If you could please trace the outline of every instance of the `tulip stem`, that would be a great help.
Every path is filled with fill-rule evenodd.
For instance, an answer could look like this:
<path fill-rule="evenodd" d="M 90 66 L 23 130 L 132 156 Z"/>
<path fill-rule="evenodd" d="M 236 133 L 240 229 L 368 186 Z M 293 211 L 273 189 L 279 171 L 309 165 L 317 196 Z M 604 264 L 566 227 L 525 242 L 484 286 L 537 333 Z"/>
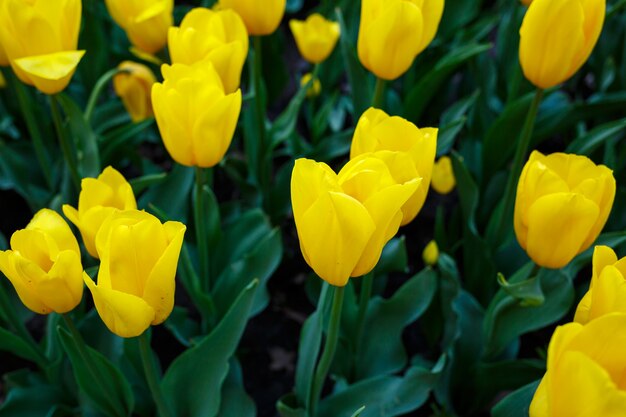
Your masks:
<path fill-rule="evenodd" d="M 355 342 L 355 353 L 354 357 L 355 361 L 359 358 L 361 342 L 364 330 L 367 311 L 372 292 L 374 274 L 373 270 L 362 278 L 362 283 L 359 302 L 359 306 L 357 318 Z"/>
<path fill-rule="evenodd" d="M 310 417 L 314 417 L 316 409 L 324 384 L 335 354 L 338 341 L 345 287 L 335 287 L 330 319 L 323 353 L 316 370 L 311 393 L 310 410 Z"/>
<path fill-rule="evenodd" d="M 196 167 L 195 198 L 194 211 L 198 257 L 200 268 L 200 278 L 202 287 L 206 292 L 210 289 L 209 258 L 208 250 L 207 233 L 205 219 L 205 199 L 203 190 L 206 184 L 205 170 L 200 167 Z"/>
<path fill-rule="evenodd" d="M 150 345 L 150 340 L 146 331 L 140 336 L 138 338 L 141 358 L 147 382 L 160 417 L 171 417 L 173 416 L 165 400 L 161 387 L 157 371 L 154 362 Z"/>
<path fill-rule="evenodd" d="M 376 83 L 374 93 L 372 101 L 372 107 L 379 109 L 382 109 L 384 94 L 385 87 L 386 83 L 382 78 L 376 77 Z"/>
<path fill-rule="evenodd" d="M 257 156 L 258 172 L 258 180 L 263 192 L 263 196 L 267 196 L 266 189 L 269 182 L 269 174 L 266 151 L 267 152 L 265 121 L 266 115 L 264 101 L 262 95 L 262 45 L 260 36 L 253 36 L 254 54 L 253 81 L 254 85 L 256 112 L 258 127 L 259 140 L 257 149 L 259 153 Z"/>
<path fill-rule="evenodd" d="M 59 110 L 56 96 L 49 96 L 50 102 L 50 106 L 55 127 L 59 142 L 63 152 L 66 163 L 69 169 L 72 180 L 77 190 L 80 189 L 81 178 L 78 172 L 75 156 L 72 145 L 68 136 L 65 131 Z"/>
<path fill-rule="evenodd" d="M 104 89 L 112 78 L 116 75 L 122 72 L 129 72 L 124 70 L 119 70 L 118 67 L 110 70 L 101 76 L 96 83 L 89 97 L 87 105 L 85 111 L 84 116 L 86 121 L 90 123 L 99 97 Z"/>

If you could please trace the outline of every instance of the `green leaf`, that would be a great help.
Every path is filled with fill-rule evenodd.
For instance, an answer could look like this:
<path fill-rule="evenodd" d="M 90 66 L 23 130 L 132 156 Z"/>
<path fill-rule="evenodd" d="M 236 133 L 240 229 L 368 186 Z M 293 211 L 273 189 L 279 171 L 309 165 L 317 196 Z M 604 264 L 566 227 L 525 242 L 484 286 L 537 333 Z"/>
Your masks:
<path fill-rule="evenodd" d="M 154 119 L 152 118 L 136 123 L 129 123 L 111 131 L 103 135 L 101 143 L 102 147 L 101 157 L 104 164 L 110 164 L 115 154 L 124 152 L 124 146 L 127 146 L 140 143 L 139 142 L 142 138 L 141 133 L 154 124 Z"/>
<path fill-rule="evenodd" d="M 539 380 L 518 389 L 501 400 L 497 405 L 493 407 L 491 414 L 492 417 L 528 417 L 530 405 L 535 392 L 539 384 Z"/>
<path fill-rule="evenodd" d="M 402 236 L 400 237 L 394 238 L 387 243 L 384 248 L 378 263 L 375 268 L 375 275 L 379 276 L 394 272 L 408 272 L 408 258 L 406 244 L 406 238 Z"/>
<path fill-rule="evenodd" d="M 135 195 L 138 195 L 147 188 L 154 185 L 162 183 L 167 177 L 167 173 L 157 173 L 159 174 L 154 174 L 142 176 L 137 178 L 133 178 L 133 179 L 129 181 Z"/>
<path fill-rule="evenodd" d="M 38 166 L 38 163 L 33 152 L 33 148 L 31 144 L 25 141 L 13 142 L 5 142 L 0 139 L 0 189 L 13 189 L 28 202 L 28 204 L 33 212 L 47 205 L 47 203 L 51 196 L 46 187 L 45 182 L 38 169 L 33 169 L 33 166 Z"/>
<path fill-rule="evenodd" d="M 46 416 L 50 410 L 63 401 L 63 394 L 59 386 L 39 384 L 31 386 L 15 388 L 10 390 L 0 409 L 0 417 L 37 417 Z"/>
<path fill-rule="evenodd" d="M 304 409 L 297 406 L 298 401 L 296 397 L 292 392 L 283 396 L 277 401 L 276 408 L 280 417 L 309 417 L 308 412 Z"/>
<path fill-rule="evenodd" d="M 244 388 L 242 371 L 240 365 L 235 359 L 231 359 L 228 376 L 224 382 L 222 389 L 222 403 L 217 417 L 256 417 L 256 407 L 254 402 L 246 392 Z"/>
<path fill-rule="evenodd" d="M 137 203 L 140 208 L 146 208 L 150 204 L 164 211 L 169 219 L 185 222 L 187 215 L 189 203 L 189 197 L 194 179 L 194 171 L 192 169 L 175 164 L 174 168 L 167 174 L 167 178 L 161 183 L 147 190 L 141 197 Z"/>
<path fill-rule="evenodd" d="M 626 127 L 626 118 L 625 118 L 598 126 L 587 133 L 577 138 L 567 146 L 567 152 L 582 155 L 589 155 L 604 143 L 614 138 L 619 138 L 624 135 Z"/>
<path fill-rule="evenodd" d="M 475 103 L 480 93 L 477 89 L 474 93 L 467 97 L 458 101 L 445 112 L 443 114 L 441 118 L 440 125 L 441 127 L 438 135 L 437 146 L 437 155 L 439 156 L 447 154 L 453 146 L 457 136 L 465 125 L 467 119 L 466 114 Z"/>
<path fill-rule="evenodd" d="M 591 262 L 595 246 L 601 245 L 608 246 L 612 248 L 616 248 L 626 242 L 626 232 L 610 232 L 601 234 L 591 247 L 582 253 L 576 256 L 563 270 L 565 274 L 572 277 L 577 275 L 579 271 Z"/>
<path fill-rule="evenodd" d="M 20 337 L 5 329 L 0 327 L 0 351 L 4 351 L 9 352 L 24 359 L 31 361 L 35 363 L 40 363 L 40 358 L 37 352 L 27 343 Z"/>
<path fill-rule="evenodd" d="M 284 111 L 273 121 L 269 134 L 271 139 L 271 148 L 273 149 L 290 137 L 294 131 L 300 113 L 300 109 L 305 99 L 308 85 L 300 88 L 295 95 L 294 95 Z M 313 83 L 309 80 L 309 84 Z"/>
<path fill-rule="evenodd" d="M 545 300 L 545 297 L 541 289 L 540 281 L 537 277 L 533 277 L 526 280 L 519 281 L 512 284 L 507 281 L 503 274 L 498 273 L 497 278 L 499 285 L 507 294 L 520 301 L 521 306 L 541 306 Z M 531 262 L 530 265 L 530 269 L 534 266 Z"/>
<path fill-rule="evenodd" d="M 366 407 L 364 406 L 360 408 L 353 413 L 352 417 L 357 417 L 361 416 L 362 412 L 364 411 Z"/>

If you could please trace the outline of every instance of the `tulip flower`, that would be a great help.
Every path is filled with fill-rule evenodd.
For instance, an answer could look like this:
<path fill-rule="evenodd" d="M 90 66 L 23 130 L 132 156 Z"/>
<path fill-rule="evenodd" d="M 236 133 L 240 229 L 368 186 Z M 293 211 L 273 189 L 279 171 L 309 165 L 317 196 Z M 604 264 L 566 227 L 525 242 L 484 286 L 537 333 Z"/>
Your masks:
<path fill-rule="evenodd" d="M 381 110 L 370 108 L 362 115 L 357 124 L 350 152 L 351 158 L 369 152 L 384 150 L 409 153 L 418 176 L 422 179 L 419 187 L 402 208 L 403 216 L 402 225 L 406 225 L 414 219 L 422 208 L 427 195 L 431 180 L 431 176 L 436 153 L 438 129 L 434 128 L 426 128 L 418 129 L 415 125 L 404 119 L 396 116 L 391 117 Z"/>
<path fill-rule="evenodd" d="M 212 63 L 215 69 L 221 78 L 227 93 L 235 92 L 239 88 L 242 69 L 246 60 L 249 44 L 248 35 L 245 24 L 239 15 L 231 10 L 214 11 L 204 8 L 195 8 L 184 17 L 180 27 L 171 27 L 168 34 L 168 44 L 172 62 L 190 65 L 205 60 Z"/>
<path fill-rule="evenodd" d="M 571 323 L 558 327 L 552 337 L 548 350 L 547 371 L 538 388 L 531 403 L 529 413 L 530 417 L 611 417 L 624 416 L 626 408 L 626 384 L 624 378 L 626 371 L 626 358 L 623 352 L 626 341 L 626 314 L 615 313 L 598 318 L 583 326 L 578 323 Z"/>
<path fill-rule="evenodd" d="M 535 0 L 530 4 L 523 21 L 520 31 L 520 41 L 519 58 L 525 77 L 536 86 L 545 89 L 562 83 L 576 73 L 589 57 L 600 35 L 603 26 L 606 5 L 604 0 Z"/>
<path fill-rule="evenodd" d="M 311 84 L 307 89 L 306 96 L 310 98 L 319 96 L 321 92 L 321 83 L 318 78 L 314 78 Z M 301 77 L 300 84 L 302 88 L 307 85 L 311 79 L 313 77 L 311 73 L 306 73 Z"/>
<path fill-rule="evenodd" d="M 350 278 L 365 275 L 373 269 L 378 261 L 384 246 L 396 233 L 402 219 L 401 208 L 419 186 L 420 178 L 401 183 L 395 180 L 390 168 L 395 163 L 402 169 L 413 165 L 407 155 L 383 151 L 375 154 L 366 154 L 351 160 L 337 175 L 325 164 L 306 159 L 297 159 L 293 170 L 291 182 L 291 194 L 293 211 L 302 253 L 305 260 L 318 276 L 334 286 L 345 286 Z"/>
<path fill-rule="evenodd" d="M 174 0 L 105 0 L 106 6 L 112 18 L 126 33 L 132 45 L 144 52 L 150 54 L 154 54 L 160 50 L 166 45 L 168 30 L 173 25 L 173 14 Z"/>
<path fill-rule="evenodd" d="M 456 187 L 456 181 L 450 157 L 446 156 L 443 156 L 434 164 L 432 174 L 432 188 L 438 193 L 444 195 L 448 194 Z"/>
<path fill-rule="evenodd" d="M 329 21 L 319 14 L 315 12 L 304 21 L 294 19 L 290 20 L 289 24 L 299 50 L 304 59 L 313 64 L 320 63 L 328 58 L 335 47 L 340 35 L 340 27 L 338 23 Z"/>
<path fill-rule="evenodd" d="M 444 9 L 444 0 L 362 0 L 361 7 L 361 17 L 358 41 L 358 55 L 362 65 L 381 79 L 390 80 L 396 79 L 407 71 L 416 57 L 420 53 L 428 46 L 435 36 Z"/>
<path fill-rule="evenodd" d="M 79 246 L 67 223 L 58 213 L 48 209 L 38 211 L 25 229 L 17 231 L 11 236 L 11 250 L 0 251 L 0 270 L 10 280 L 23 304 L 29 309 L 38 314 L 48 314 L 52 312 L 65 313 L 75 308 L 81 302 L 83 290 L 83 269 L 81 263 Z"/>
<path fill-rule="evenodd" d="M 211 63 L 200 62 L 191 66 L 180 64 L 162 66 L 164 82 L 155 84 L 152 91 L 152 98 L 155 115 L 165 146 L 173 159 L 180 164 L 187 166 L 212 167 L 219 163 L 229 147 L 237 124 L 242 102 L 241 90 L 226 95 L 221 79 Z"/>
<path fill-rule="evenodd" d="M 437 264 L 439 256 L 439 249 L 437 244 L 435 240 L 431 240 L 426 246 L 423 251 L 422 256 L 423 260 L 426 265 L 432 266 Z"/>
<path fill-rule="evenodd" d="M 518 185 L 515 205 L 514 226 L 518 241 L 534 262 L 541 266 L 551 268 L 560 268 L 566 265 L 578 254 L 590 247 L 604 227 L 612 207 L 616 190 L 615 180 L 610 169 L 602 165 L 597 166 L 585 156 L 556 153 L 546 156 L 534 150 L 522 171 Z"/>
<path fill-rule="evenodd" d="M 95 240 L 97 233 L 105 220 L 115 212 L 121 210 L 131 210 L 137 208 L 136 200 L 131 186 L 117 170 L 109 166 L 97 178 L 84 178 L 81 182 L 81 190 L 78 203 L 78 210 L 68 205 L 63 205 L 63 211 L 66 217 L 79 229 L 87 251 L 95 258 L 99 257 L 96 249 Z"/>
<path fill-rule="evenodd" d="M 590 288 L 578 305 L 574 321 L 583 324 L 583 325 L 596 318 L 615 312 L 626 313 L 626 257 L 619 260 L 613 250 L 606 246 L 596 246 L 594 250 L 592 263 L 593 267 Z"/>
<path fill-rule="evenodd" d="M 157 325 L 165 321 L 173 309 L 174 299 L 176 270 L 186 228 L 182 223 L 169 221 L 163 224 L 155 217 L 143 211 L 130 210 L 117 212 L 106 219 L 96 237 L 96 246 L 101 259 L 97 285 L 86 275 L 85 282 L 92 294 L 97 311 L 106 326 L 114 333 L 122 337 L 133 337 L 141 335 L 150 325 Z"/>
<path fill-rule="evenodd" d="M 233 9 L 243 20 L 250 35 L 256 36 L 272 34 L 278 27 L 284 14 L 286 6 L 286 0 L 266 0 L 262 1 L 256 0 L 220 0 L 219 4 L 222 9 Z"/>
<path fill-rule="evenodd" d="M 65 89 L 69 83 L 85 51 L 77 51 L 78 36 L 81 22 L 81 0 L 58 0 L 54 1 L 44 0 L 5 0 L 0 3 L 0 41 L 12 68 L 19 79 L 26 84 L 34 86 L 44 94 L 55 94 Z"/>
<path fill-rule="evenodd" d="M 156 82 L 156 78 L 152 71 L 145 65 L 129 61 L 124 61 L 117 67 L 121 72 L 116 75 L 113 80 L 113 84 L 115 92 L 121 99 L 133 122 L 138 123 L 153 116 L 151 97 L 151 91 L 152 85 Z"/>

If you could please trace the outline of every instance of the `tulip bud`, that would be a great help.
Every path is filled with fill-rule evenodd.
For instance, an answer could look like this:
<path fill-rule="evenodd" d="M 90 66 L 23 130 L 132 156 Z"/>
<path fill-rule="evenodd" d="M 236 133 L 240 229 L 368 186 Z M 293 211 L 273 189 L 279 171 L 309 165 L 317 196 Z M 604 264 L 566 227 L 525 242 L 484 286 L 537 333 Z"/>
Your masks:
<path fill-rule="evenodd" d="M 173 64 L 179 63 L 189 65 L 205 60 L 212 63 L 215 69 L 221 78 L 227 93 L 235 92 L 239 87 L 241 74 L 248 52 L 249 43 L 247 30 L 240 16 L 232 10 L 214 11 L 204 8 L 195 8 L 184 17 L 180 27 L 171 27 L 168 34 L 168 45 Z"/>
<path fill-rule="evenodd" d="M 88 252 L 95 258 L 99 258 L 95 244 L 95 238 L 103 222 L 115 212 L 119 210 L 129 210 L 137 208 L 135 197 L 131 186 L 117 170 L 109 166 L 96 178 L 82 178 L 78 206 L 78 210 L 68 205 L 63 205 L 63 211 L 66 217 L 80 230 L 83 241 Z"/>
<path fill-rule="evenodd" d="M 439 256 L 439 249 L 437 244 L 435 240 L 431 240 L 426 246 L 423 251 L 422 256 L 424 263 L 429 266 L 432 266 L 437 264 Z"/>
<path fill-rule="evenodd" d="M 530 4 L 523 21 L 520 31 L 520 41 L 519 58 L 525 77 L 536 86 L 542 88 L 549 88 L 564 82 L 580 69 L 590 55 L 600 35 L 604 21 L 606 4 L 604 0 L 535 0 Z"/>
<path fill-rule="evenodd" d="M 358 41 L 358 55 L 362 65 L 381 79 L 390 80 L 398 78 L 408 70 L 417 55 L 427 47 L 435 36 L 444 9 L 444 0 L 362 0 L 361 17 Z"/>
<path fill-rule="evenodd" d="M 153 106 L 158 126 L 166 148 L 173 159 L 180 164 L 187 166 L 212 167 L 219 163 L 229 147 L 237 124 L 242 102 L 241 90 L 226 95 L 221 79 L 211 63 L 200 62 L 191 66 L 180 64 L 162 66 L 164 82 L 154 84 L 152 91 Z"/>
<path fill-rule="evenodd" d="M 321 92 L 321 83 L 319 79 L 315 78 L 307 89 L 306 96 L 310 98 L 319 96 Z M 307 73 L 302 76 L 300 83 L 302 88 L 308 84 L 312 77 L 312 73 Z"/>
<path fill-rule="evenodd" d="M 315 13 L 311 15 L 304 21 L 293 19 L 288 22 L 301 55 L 309 62 L 315 64 L 320 63 L 328 58 L 335 47 L 340 35 L 340 27 L 338 23 L 327 20 L 320 14 Z"/>
<path fill-rule="evenodd" d="M 105 220 L 96 237 L 96 246 L 101 259 L 97 286 L 89 277 L 85 277 L 85 281 L 92 294 L 98 313 L 110 331 L 122 337 L 133 337 L 141 335 L 150 325 L 157 325 L 165 321 L 173 309 L 174 301 L 176 270 L 186 228 L 182 223 L 169 221 L 163 224 L 155 217 L 143 211 L 130 210 L 117 212 Z"/>
<path fill-rule="evenodd" d="M 126 33 L 132 45 L 146 53 L 153 54 L 159 51 L 166 45 L 168 29 L 173 25 L 173 14 L 174 0 L 105 0 L 106 6 L 112 18 Z"/>
<path fill-rule="evenodd" d="M 17 0 L 5 0 L 0 2 L 0 41 L 13 70 L 19 79 L 26 84 L 34 86 L 44 94 L 55 94 L 65 89 L 69 83 L 85 51 L 77 51 L 78 36 L 81 22 L 81 0 L 33 0 L 29 1 Z"/>
<path fill-rule="evenodd" d="M 597 319 L 584 326 L 577 323 L 571 323 L 558 327 L 555 331 L 548 347 L 547 370 L 534 395 L 529 412 L 529 417 L 580 417 L 623 416 L 626 409 L 626 385 L 624 379 L 624 373 L 626 369 L 626 358 L 622 352 L 626 343 L 626 314 L 614 313 Z"/>
<path fill-rule="evenodd" d="M 121 72 L 114 77 L 113 82 L 115 92 L 121 99 L 133 122 L 138 123 L 153 116 L 151 97 L 151 90 L 152 86 L 156 81 L 154 74 L 147 66 L 129 61 L 124 61 L 117 67 Z"/>
<path fill-rule="evenodd" d="M 351 147 L 351 158 L 369 152 L 385 150 L 408 153 L 412 161 L 418 177 L 422 179 L 419 187 L 402 208 L 403 216 L 402 225 L 406 225 L 416 217 L 424 204 L 430 184 L 433 165 L 436 153 L 438 129 L 434 128 L 426 128 L 418 129 L 415 125 L 404 119 L 396 116 L 391 117 L 381 110 L 370 108 L 362 115 L 357 124 Z"/>
<path fill-rule="evenodd" d="M 278 27 L 284 14 L 286 6 L 286 0 L 266 0 L 262 1 L 256 0 L 220 0 L 220 7 L 224 9 L 232 9 L 241 16 L 247 28 L 249 34 L 255 36 L 272 34 Z"/>
<path fill-rule="evenodd" d="M 450 157 L 446 156 L 442 156 L 434 165 L 432 175 L 432 188 L 438 193 L 444 195 L 449 194 L 455 187 L 456 181 Z"/>
<path fill-rule="evenodd" d="M 534 150 L 522 171 L 518 185 L 515 205 L 514 226 L 518 241 L 535 263 L 541 266 L 551 268 L 560 268 L 568 264 L 575 256 L 588 248 L 595 240 L 604 226 L 611 210 L 616 190 L 616 184 L 611 170 L 601 164 L 597 166 L 585 156 L 557 153 L 546 156 Z"/>
<path fill-rule="evenodd" d="M 10 280 L 23 304 L 37 314 L 48 314 L 52 312 L 65 313 L 75 308 L 81 301 L 83 290 L 83 269 L 81 263 L 79 246 L 70 228 L 60 215 L 50 209 L 43 209 L 37 212 L 25 229 L 15 232 L 10 239 L 11 250 L 0 251 L 0 270 Z"/>

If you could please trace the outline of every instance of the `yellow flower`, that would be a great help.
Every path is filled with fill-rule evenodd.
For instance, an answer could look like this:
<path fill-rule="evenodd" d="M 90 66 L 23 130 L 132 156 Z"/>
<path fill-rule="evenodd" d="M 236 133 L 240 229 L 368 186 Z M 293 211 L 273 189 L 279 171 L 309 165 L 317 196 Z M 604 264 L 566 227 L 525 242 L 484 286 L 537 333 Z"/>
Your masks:
<path fill-rule="evenodd" d="M 83 269 L 81 263 L 79 246 L 67 223 L 58 213 L 48 209 L 38 211 L 25 229 L 15 232 L 11 238 L 11 250 L 0 251 L 0 269 L 12 283 L 23 304 L 35 313 L 48 314 L 53 311 L 59 313 L 65 313 L 75 308 L 81 301 L 83 290 Z"/>
<path fill-rule="evenodd" d="M 626 341 L 626 314 L 614 313 L 597 319 L 584 326 L 577 323 L 571 323 L 558 327 L 552 337 L 548 350 L 547 371 L 538 388 L 531 403 L 529 413 L 530 417 L 623 417 L 626 413 L 626 357 L 623 352 Z"/>
<path fill-rule="evenodd" d="M 114 21 L 125 31 L 131 43 L 136 47 L 147 53 L 152 54 L 156 53 L 166 45 L 168 29 L 173 25 L 173 14 L 174 0 L 105 0 L 106 5 L 109 12 Z"/>
<path fill-rule="evenodd" d="M 68 205 L 63 205 L 63 211 L 65 215 L 80 231 L 87 251 L 95 258 L 99 257 L 96 249 L 95 240 L 98 231 L 105 220 L 118 210 L 129 210 L 137 208 L 135 197 L 131 186 L 117 170 L 109 166 L 96 178 L 82 178 L 78 206 L 78 210 Z"/>
<path fill-rule="evenodd" d="M 350 277 L 358 277 L 370 272 L 379 260 L 383 247 L 397 233 L 402 217 L 401 208 L 419 185 L 420 179 L 415 179 L 402 183 L 397 183 L 390 171 L 391 163 L 395 162 L 399 165 L 410 164 L 408 156 L 385 151 L 376 154 L 366 154 L 351 160 L 337 175 L 325 164 L 306 159 L 298 159 L 295 164 L 291 181 L 291 194 L 293 211 L 302 253 L 305 260 L 318 276 L 335 286 L 345 286 Z"/>
<path fill-rule="evenodd" d="M 456 187 L 456 181 L 453 170 L 451 160 L 448 156 L 442 156 L 434 165 L 432 175 L 432 187 L 437 193 L 445 195 L 450 193 Z"/>
<path fill-rule="evenodd" d="M 233 10 L 214 11 L 204 8 L 195 8 L 184 17 L 180 27 L 171 27 L 168 34 L 168 44 L 172 63 L 179 63 L 189 65 L 205 60 L 210 61 L 222 79 L 226 92 L 231 93 L 239 89 L 241 74 L 248 52 L 249 43 L 247 31 L 242 19 Z"/>
<path fill-rule="evenodd" d="M 306 97 L 318 97 L 321 92 L 321 83 L 318 78 L 314 78 L 306 93 Z M 312 73 L 306 73 L 301 77 L 300 84 L 302 88 L 310 81 L 312 77 Z"/>
<path fill-rule="evenodd" d="M 611 170 L 601 164 L 597 166 L 585 156 L 556 153 L 545 156 L 535 150 L 531 155 L 522 172 L 518 184 L 514 218 L 514 226 L 518 241 L 535 263 L 541 266 L 551 268 L 560 268 L 568 264 L 575 256 L 588 248 L 595 240 L 604 226 L 611 210 L 615 195 L 616 183 Z"/>
<path fill-rule="evenodd" d="M 590 55 L 600 35 L 603 26 L 606 5 L 604 0 L 535 0 L 530 4 L 523 21 L 520 31 L 520 39 L 519 60 L 526 78 L 538 87 L 546 89 L 568 80 L 583 65 Z"/>
<path fill-rule="evenodd" d="M 118 67 L 121 72 L 114 77 L 113 82 L 115 92 L 121 99 L 133 122 L 137 123 L 153 116 L 151 97 L 151 87 L 157 81 L 152 71 L 145 65 L 129 61 L 124 61 Z"/>
<path fill-rule="evenodd" d="M 435 240 L 431 240 L 426 246 L 423 251 L 422 256 L 423 260 L 426 265 L 432 266 L 437 264 L 439 256 L 439 249 L 437 244 Z"/>
<path fill-rule="evenodd" d="M 242 102 L 241 90 L 226 95 L 220 78 L 211 63 L 200 62 L 191 66 L 181 64 L 165 65 L 161 68 L 165 82 L 154 84 L 152 94 L 154 112 L 165 146 L 173 159 L 180 164 L 187 166 L 212 167 L 219 163 L 229 147 L 237 124 Z"/>
<path fill-rule="evenodd" d="M 366 68 L 380 78 L 388 80 L 396 79 L 407 71 L 417 55 L 427 47 L 435 36 L 444 9 L 444 0 L 362 0 L 361 17 L 358 41 L 358 55 L 361 62 Z"/>
<path fill-rule="evenodd" d="M 386 150 L 409 153 L 418 177 L 422 178 L 420 186 L 402 208 L 403 216 L 402 225 L 406 225 L 416 217 L 423 205 L 430 185 L 437 144 L 437 136 L 438 130 L 434 128 L 426 128 L 418 129 L 415 125 L 404 119 L 396 116 L 391 117 L 381 110 L 370 108 L 362 115 L 357 124 L 351 147 L 351 158 L 365 153 Z M 407 177 L 397 178 L 406 181 Z"/>
<path fill-rule="evenodd" d="M 220 7 L 224 9 L 232 9 L 240 15 L 244 22 L 250 35 L 268 35 L 273 33 L 278 27 L 284 14 L 286 6 L 286 0 L 220 0 Z"/>
<path fill-rule="evenodd" d="M 614 251 L 610 248 L 606 246 L 596 246 L 594 250 L 592 263 L 593 267 L 592 277 L 589 290 L 588 291 L 578 305 L 574 321 L 583 324 L 607 314 L 615 312 L 626 313 L 626 257 L 618 260 Z"/>
<path fill-rule="evenodd" d="M 133 337 L 141 335 L 150 325 L 157 325 L 165 321 L 173 309 L 174 301 L 176 269 L 186 227 L 182 223 L 170 221 L 163 224 L 155 217 L 143 211 L 131 210 L 117 212 L 106 219 L 96 237 L 96 246 L 101 259 L 97 286 L 89 277 L 85 276 L 85 281 L 92 294 L 97 311 L 109 330 L 122 337 Z"/>
<path fill-rule="evenodd" d="M 81 22 L 81 0 L 28 0 L 4 0 L 0 5 L 0 39 L 13 70 L 21 81 L 36 88 L 46 94 L 55 94 L 65 89 L 69 83 L 85 51 L 77 51 L 78 36 Z"/>
<path fill-rule="evenodd" d="M 309 62 L 315 64 L 322 62 L 330 55 L 335 47 L 340 35 L 340 27 L 338 23 L 327 20 L 320 14 L 314 13 L 304 21 L 293 19 L 288 22 L 301 55 Z"/>

